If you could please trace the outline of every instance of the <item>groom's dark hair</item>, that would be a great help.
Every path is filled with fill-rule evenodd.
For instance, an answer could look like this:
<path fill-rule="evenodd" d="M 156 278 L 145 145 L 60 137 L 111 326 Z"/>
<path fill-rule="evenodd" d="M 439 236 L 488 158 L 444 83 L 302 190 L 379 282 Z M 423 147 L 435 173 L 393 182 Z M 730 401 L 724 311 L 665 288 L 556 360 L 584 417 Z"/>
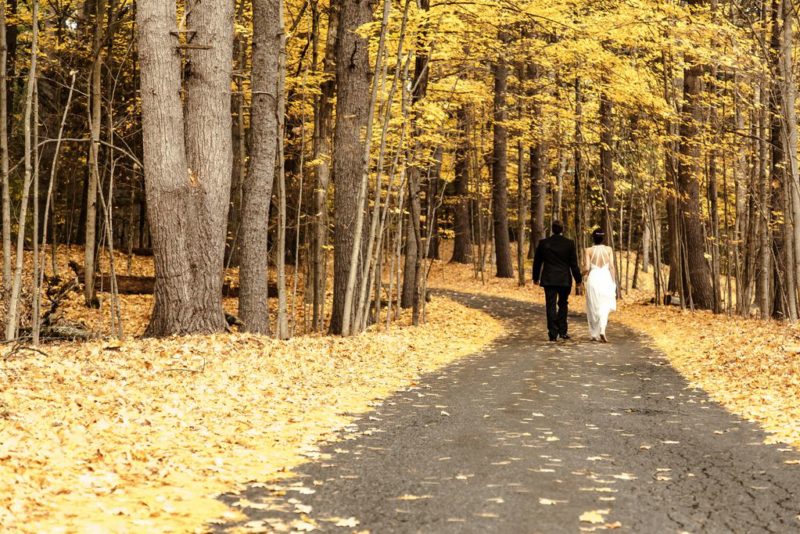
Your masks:
<path fill-rule="evenodd" d="M 556 235 L 559 235 L 563 233 L 564 229 L 562 222 L 558 220 L 554 220 L 551 225 L 552 233 Z"/>

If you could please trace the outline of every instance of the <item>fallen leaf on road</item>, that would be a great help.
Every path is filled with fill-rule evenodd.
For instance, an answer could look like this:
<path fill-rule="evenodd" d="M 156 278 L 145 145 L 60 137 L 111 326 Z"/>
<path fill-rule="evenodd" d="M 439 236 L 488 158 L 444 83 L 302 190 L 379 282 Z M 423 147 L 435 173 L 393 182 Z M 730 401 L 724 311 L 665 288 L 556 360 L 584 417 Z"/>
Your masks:
<path fill-rule="evenodd" d="M 296 530 L 304 532 L 312 531 L 317 529 L 317 525 L 309 518 L 304 518 L 306 519 L 296 520 L 291 523 L 291 527 Z"/>
<path fill-rule="evenodd" d="M 603 509 L 601 510 L 594 510 L 585 512 L 580 515 L 579 520 L 582 522 L 586 522 L 594 524 L 602 524 L 605 520 L 604 516 L 610 513 L 610 509 Z"/>
<path fill-rule="evenodd" d="M 539 500 L 539 504 L 546 505 L 552 505 L 564 503 L 568 503 L 568 501 L 566 500 L 557 500 L 545 498 L 540 498 Z"/>
<path fill-rule="evenodd" d="M 422 499 L 427 499 L 433 497 L 430 495 L 425 495 L 419 496 L 410 494 L 406 494 L 396 498 L 397 500 L 410 501 Z"/>
<path fill-rule="evenodd" d="M 354 517 L 350 517 L 345 519 L 341 519 L 335 523 L 336 526 L 343 527 L 354 527 L 358 525 L 359 521 Z"/>

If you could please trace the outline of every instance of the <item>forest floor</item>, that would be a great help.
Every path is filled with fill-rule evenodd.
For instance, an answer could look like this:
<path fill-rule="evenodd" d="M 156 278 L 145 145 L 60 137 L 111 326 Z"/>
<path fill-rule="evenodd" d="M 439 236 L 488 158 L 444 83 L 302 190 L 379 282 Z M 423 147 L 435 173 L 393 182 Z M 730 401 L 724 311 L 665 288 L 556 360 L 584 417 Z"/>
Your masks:
<path fill-rule="evenodd" d="M 143 331 L 152 301 L 151 296 L 120 296 L 126 336 L 123 340 L 102 338 L 88 342 L 48 344 L 36 351 L 10 345 L 0 346 L 0 530 L 31 532 L 117 532 L 196 531 L 210 519 L 240 516 L 214 497 L 246 482 L 286 477 L 291 468 L 318 455 L 318 445 L 388 394 L 413 386 L 418 377 L 481 349 L 505 331 L 499 320 L 441 296 L 429 303 L 429 323 L 413 328 L 407 313 L 389 330 L 374 327 L 364 335 L 347 339 L 308 334 L 285 341 L 239 333 L 160 339 L 135 338 Z M 108 329 L 108 297 L 101 294 L 101 310 L 86 310 L 80 294 L 71 295 L 60 311 L 63 320 L 102 332 Z M 148 275 L 147 259 L 138 259 L 131 272 Z M 227 299 L 226 306 L 235 308 L 235 299 Z"/>
<path fill-rule="evenodd" d="M 100 339 L 86 343 L 63 343 L 44 347 L 42 353 L 0 347 L 0 528 L 29 531 L 100 529 L 191 530 L 216 517 L 234 521 L 240 516 L 213 497 L 249 481 L 288 476 L 291 468 L 318 456 L 317 446 L 390 393 L 415 385 L 416 378 L 481 349 L 504 332 L 502 323 L 486 314 L 437 295 L 428 306 L 428 326 L 410 328 L 408 315 L 386 332 L 376 327 L 354 340 L 305 335 L 286 342 L 241 334 L 158 340 L 136 339 L 145 329 L 152 301 L 150 296 L 121 296 L 121 311 L 126 337 L 122 342 Z M 613 319 L 648 335 L 648 343 L 662 351 L 685 377 L 731 411 L 758 423 L 770 433 L 768 439 L 800 446 L 800 330 L 795 326 L 649 305 L 646 287 L 623 298 Z M 530 285 L 519 289 L 516 280 L 476 277 L 472 266 L 436 262 L 431 270 L 430 287 L 542 303 L 543 291 Z M 100 310 L 85 309 L 80 294 L 71 295 L 59 308 L 59 319 L 109 334 L 109 299 L 102 293 Z M 128 266 L 122 254 L 115 259 L 118 274 L 153 275 L 150 258 L 137 258 Z M 60 271 L 67 272 L 67 256 L 81 259 L 81 250 L 74 248 L 59 256 Z M 302 331 L 303 301 L 295 300 L 297 330 Z M 530 331 L 547 336 L 539 318 L 531 318 Z M 573 311 L 583 311 L 582 297 L 572 297 Z M 225 299 L 226 310 L 236 312 L 236 299 Z M 235 269 L 227 277 L 236 280 Z"/>

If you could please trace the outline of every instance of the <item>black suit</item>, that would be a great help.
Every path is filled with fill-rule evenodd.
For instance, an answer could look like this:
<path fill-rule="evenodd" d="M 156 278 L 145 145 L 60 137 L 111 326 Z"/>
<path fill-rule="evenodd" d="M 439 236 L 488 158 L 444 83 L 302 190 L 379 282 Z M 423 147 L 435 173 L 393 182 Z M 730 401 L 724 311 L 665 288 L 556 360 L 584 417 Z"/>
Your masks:
<path fill-rule="evenodd" d="M 546 300 L 548 334 L 551 340 L 560 336 L 567 336 L 568 297 L 571 290 L 573 277 L 578 284 L 582 282 L 582 277 L 578 262 L 575 243 L 559 234 L 541 240 L 538 244 L 535 253 L 533 268 L 533 281 L 544 287 Z"/>

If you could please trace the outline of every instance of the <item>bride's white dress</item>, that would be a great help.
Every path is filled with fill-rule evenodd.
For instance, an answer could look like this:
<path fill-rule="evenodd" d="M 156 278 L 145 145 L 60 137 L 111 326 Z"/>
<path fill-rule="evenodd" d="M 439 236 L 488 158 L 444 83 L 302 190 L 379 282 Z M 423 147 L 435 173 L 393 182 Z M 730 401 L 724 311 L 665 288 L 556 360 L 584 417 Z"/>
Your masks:
<path fill-rule="evenodd" d="M 587 250 L 586 255 L 589 273 L 586 278 L 586 311 L 591 338 L 596 340 L 605 336 L 609 313 L 616 310 L 616 286 L 611 270 L 613 263 L 613 250 L 609 247 L 597 245 Z"/>

